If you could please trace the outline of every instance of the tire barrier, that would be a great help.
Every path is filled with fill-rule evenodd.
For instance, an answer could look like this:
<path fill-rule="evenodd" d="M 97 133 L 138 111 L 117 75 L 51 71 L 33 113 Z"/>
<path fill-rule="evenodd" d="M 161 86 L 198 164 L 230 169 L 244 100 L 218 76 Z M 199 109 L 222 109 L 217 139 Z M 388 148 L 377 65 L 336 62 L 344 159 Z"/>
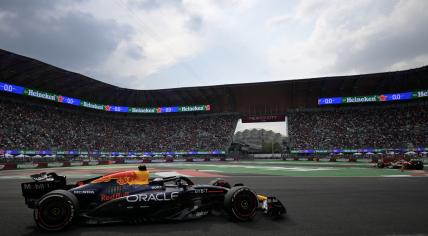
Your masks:
<path fill-rule="evenodd" d="M 143 158 L 143 163 L 151 163 L 151 160 L 147 158 L 145 158 L 144 160 Z"/>
<path fill-rule="evenodd" d="M 313 161 L 315 159 L 313 157 L 309 157 L 308 156 L 307 161 Z"/>
<path fill-rule="evenodd" d="M 315 157 L 314 160 L 314 161 L 319 162 L 320 160 L 320 158 L 319 157 Z"/>
<path fill-rule="evenodd" d="M 299 161 L 299 157 L 294 157 L 293 160 L 295 161 Z"/>
<path fill-rule="evenodd" d="M 348 162 L 357 162 L 357 159 L 354 157 L 349 157 Z"/>
<path fill-rule="evenodd" d="M 220 160 L 221 161 L 226 161 L 226 158 L 225 157 L 221 157 Z"/>
<path fill-rule="evenodd" d="M 187 158 L 186 157 L 186 162 L 193 162 L 193 158 L 189 158 L 191 157 Z"/>
<path fill-rule="evenodd" d="M 115 164 L 125 164 L 125 160 L 123 159 L 118 159 L 120 160 L 115 160 Z"/>
<path fill-rule="evenodd" d="M 165 159 L 166 160 L 164 161 L 169 163 L 174 161 L 172 157 L 168 157 Z"/>
<path fill-rule="evenodd" d="M 209 157 L 205 157 L 204 160 L 206 162 L 210 161 L 210 158 Z"/>
<path fill-rule="evenodd" d="M 82 166 L 89 166 L 89 161 L 83 161 Z"/>
<path fill-rule="evenodd" d="M 337 160 L 337 158 L 335 157 L 330 157 L 329 162 L 336 162 Z"/>

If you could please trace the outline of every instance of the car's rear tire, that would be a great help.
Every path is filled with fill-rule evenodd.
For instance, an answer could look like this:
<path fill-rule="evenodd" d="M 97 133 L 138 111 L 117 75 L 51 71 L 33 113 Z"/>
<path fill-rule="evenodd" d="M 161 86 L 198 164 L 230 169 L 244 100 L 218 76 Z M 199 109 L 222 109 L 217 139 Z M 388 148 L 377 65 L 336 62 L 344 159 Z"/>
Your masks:
<path fill-rule="evenodd" d="M 68 191 L 64 190 L 55 190 L 46 194 L 42 197 L 39 200 L 34 211 L 34 218 L 37 225 L 40 228 L 47 231 L 56 231 L 64 229 L 72 223 L 78 211 L 78 200 L 73 194 Z"/>
<path fill-rule="evenodd" d="M 247 187 L 243 186 L 236 187 L 232 187 L 225 196 L 224 203 L 225 209 L 232 218 L 239 221 L 249 221 L 253 219 L 256 213 L 256 208 L 257 210 L 258 204 L 257 195 Z"/>

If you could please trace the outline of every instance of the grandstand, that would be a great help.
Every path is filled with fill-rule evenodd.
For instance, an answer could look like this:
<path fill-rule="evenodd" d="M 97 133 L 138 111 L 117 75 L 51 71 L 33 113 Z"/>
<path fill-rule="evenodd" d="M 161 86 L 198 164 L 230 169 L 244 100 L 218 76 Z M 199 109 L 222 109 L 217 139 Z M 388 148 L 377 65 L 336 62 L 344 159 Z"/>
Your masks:
<path fill-rule="evenodd" d="M 225 154 L 232 141 L 234 131 L 239 118 L 256 118 L 266 116 L 288 116 L 290 138 L 293 152 L 304 152 L 347 150 L 355 151 L 377 149 L 383 151 L 390 149 L 424 151 L 428 146 L 428 118 L 426 97 L 428 66 L 404 71 L 360 75 L 255 83 L 154 90 L 136 90 L 120 88 L 19 55 L 0 50 L 0 82 L 3 87 L 0 93 L 0 111 L 2 115 L 0 126 L 0 149 L 11 154 L 20 154 L 22 150 L 41 151 L 82 152 L 88 153 L 97 152 L 184 154 Z M 407 99 L 386 99 L 385 95 L 405 94 Z M 338 97 L 348 98 L 339 102 Z"/>

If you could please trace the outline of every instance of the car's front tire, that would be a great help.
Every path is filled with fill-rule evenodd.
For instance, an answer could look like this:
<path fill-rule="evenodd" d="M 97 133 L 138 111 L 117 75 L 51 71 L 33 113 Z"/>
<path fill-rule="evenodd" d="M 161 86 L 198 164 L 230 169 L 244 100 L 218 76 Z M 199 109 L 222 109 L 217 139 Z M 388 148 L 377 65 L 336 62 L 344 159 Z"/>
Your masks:
<path fill-rule="evenodd" d="M 71 224 L 75 218 L 78 210 L 78 200 L 73 194 L 68 191 L 64 190 L 55 190 L 46 194 L 41 198 L 39 200 L 34 211 L 34 218 L 37 225 L 40 228 L 47 231 L 56 231 L 61 230 L 65 228 Z"/>
<path fill-rule="evenodd" d="M 232 218 L 239 221 L 249 221 L 253 219 L 256 213 L 256 208 L 257 210 L 258 204 L 257 195 L 247 187 L 243 186 L 239 186 L 235 187 L 232 187 L 225 196 L 224 203 L 225 209 Z"/>

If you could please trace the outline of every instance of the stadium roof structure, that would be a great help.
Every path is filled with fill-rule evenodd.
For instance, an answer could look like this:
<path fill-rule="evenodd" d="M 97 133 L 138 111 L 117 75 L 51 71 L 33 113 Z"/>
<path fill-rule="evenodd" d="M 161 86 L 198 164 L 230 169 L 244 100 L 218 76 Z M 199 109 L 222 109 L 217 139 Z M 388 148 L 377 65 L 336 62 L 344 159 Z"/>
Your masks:
<path fill-rule="evenodd" d="M 284 114 L 288 109 L 301 108 L 312 108 L 318 106 L 318 97 L 359 96 L 381 94 L 428 89 L 428 66 L 402 71 L 346 76 L 341 76 L 267 82 L 210 86 L 149 90 L 136 90 L 122 88 L 112 85 L 29 58 L 0 49 L 0 81 L 34 89 L 81 99 L 97 103 L 122 106 L 147 107 L 185 105 L 211 104 L 212 110 L 218 112 L 238 112 L 244 115 L 255 115 Z"/>

